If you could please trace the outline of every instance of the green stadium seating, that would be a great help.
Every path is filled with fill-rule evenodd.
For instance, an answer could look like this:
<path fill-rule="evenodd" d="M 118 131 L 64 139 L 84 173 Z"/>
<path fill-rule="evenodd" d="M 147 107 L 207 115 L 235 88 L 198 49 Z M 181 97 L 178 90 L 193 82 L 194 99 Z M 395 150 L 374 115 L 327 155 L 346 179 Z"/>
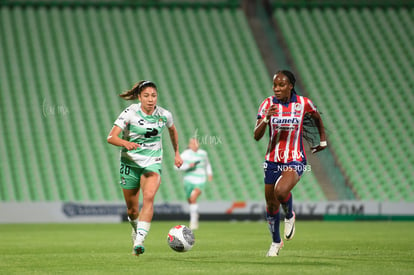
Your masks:
<path fill-rule="evenodd" d="M 413 9 L 404 7 L 396 8 L 317 8 L 279 8 L 275 10 L 274 17 L 281 30 L 291 52 L 294 63 L 310 96 L 325 114 L 324 119 L 327 128 L 332 130 L 329 135 L 331 147 L 343 170 L 360 199 L 383 201 L 414 201 L 414 186 L 412 182 L 412 173 L 414 164 L 412 160 L 412 99 L 414 53 L 412 49 L 414 31 L 406 26 L 413 26 Z"/>
<path fill-rule="evenodd" d="M 266 141 L 254 142 L 253 131 L 258 104 L 270 94 L 270 80 L 243 12 L 238 8 L 157 7 L 107 6 L 26 6 L 0 5 L 0 82 L 1 126 L 8 131 L 0 141 L 2 171 L 0 175 L 0 201 L 122 201 L 122 195 L 118 185 L 118 149 L 106 143 L 106 136 L 119 113 L 131 103 L 121 100 L 117 95 L 142 79 L 150 79 L 157 83 L 159 90 L 159 105 L 172 111 L 179 134 L 181 152 L 187 145 L 188 139 L 197 134 L 203 148 L 209 152 L 214 171 L 214 177 L 201 200 L 216 201 L 263 200 L 262 164 Z M 165 155 L 162 184 L 156 201 L 185 201 L 181 176 L 173 167 L 173 156 L 168 134 L 164 134 Z M 326 199 L 313 174 L 309 172 L 303 178 L 294 194 L 297 200 L 318 201 Z"/>
<path fill-rule="evenodd" d="M 269 95 L 269 78 L 243 12 L 237 8 L 140 7 L 78 6 L 47 7 L 33 5 L 26 7 L 0 5 L 0 97 L 1 127 L 8 132 L 0 140 L 2 170 L 0 174 L 0 201 L 122 201 L 122 196 L 117 184 L 118 149 L 107 144 L 105 139 L 116 117 L 129 103 L 116 96 L 141 79 L 151 79 L 159 85 L 160 104 L 173 112 L 180 137 L 181 151 L 186 147 L 188 138 L 197 133 L 203 141 L 202 147 L 208 151 L 214 168 L 214 180 L 206 190 L 203 200 L 262 200 L 262 160 L 266 142 L 255 142 L 252 137 L 257 107 L 261 100 Z M 414 114 L 411 104 L 414 100 L 412 74 L 414 59 L 412 48 L 414 40 L 414 10 L 410 8 L 337 8 L 280 8 L 275 11 L 275 18 L 286 41 L 299 77 L 310 97 L 323 112 L 331 147 L 343 172 L 361 200 L 414 201 L 413 164 L 414 155 L 412 118 Z M 180 174 L 172 167 L 173 157 L 170 143 L 165 133 L 165 157 L 162 186 L 157 201 L 185 201 Z M 327 200 L 312 172 L 304 175 L 294 192 L 295 199 L 302 201 Z"/>

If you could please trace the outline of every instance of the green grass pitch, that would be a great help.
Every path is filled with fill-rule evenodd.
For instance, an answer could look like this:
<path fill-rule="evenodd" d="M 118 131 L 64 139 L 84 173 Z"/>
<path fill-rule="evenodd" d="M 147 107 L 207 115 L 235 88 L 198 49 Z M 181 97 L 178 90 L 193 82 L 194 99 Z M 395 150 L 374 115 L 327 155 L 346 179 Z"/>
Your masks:
<path fill-rule="evenodd" d="M 0 274 L 228 274 L 399 274 L 414 274 L 414 222 L 323 222 L 297 221 L 295 239 L 286 242 L 278 257 L 266 258 L 265 255 L 270 245 L 271 239 L 265 222 L 207 222 L 201 221 L 199 230 L 195 230 L 196 242 L 191 251 L 184 253 L 176 253 L 167 246 L 167 234 L 169 229 L 176 224 L 186 224 L 182 222 L 153 222 L 145 244 L 146 252 L 138 257 L 131 255 L 130 225 L 126 223 L 116 224 L 6 224 L 0 225 Z"/>

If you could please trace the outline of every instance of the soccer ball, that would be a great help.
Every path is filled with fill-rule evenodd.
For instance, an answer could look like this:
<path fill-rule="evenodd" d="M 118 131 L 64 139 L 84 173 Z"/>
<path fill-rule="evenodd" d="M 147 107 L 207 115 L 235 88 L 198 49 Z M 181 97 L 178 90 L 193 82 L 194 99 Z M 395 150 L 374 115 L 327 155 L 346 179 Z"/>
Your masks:
<path fill-rule="evenodd" d="M 172 228 L 169 231 L 167 238 L 168 245 L 175 251 L 178 252 L 185 252 L 190 250 L 193 246 L 195 242 L 195 238 L 193 233 L 191 229 L 184 225 L 177 225 Z"/>

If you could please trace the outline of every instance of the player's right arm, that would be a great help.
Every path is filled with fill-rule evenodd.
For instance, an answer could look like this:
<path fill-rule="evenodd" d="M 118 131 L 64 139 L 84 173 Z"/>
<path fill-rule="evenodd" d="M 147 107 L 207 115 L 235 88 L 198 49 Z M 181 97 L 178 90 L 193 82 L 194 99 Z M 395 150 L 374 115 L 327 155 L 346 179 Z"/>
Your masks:
<path fill-rule="evenodd" d="M 258 115 L 256 123 L 254 130 L 254 138 L 257 142 L 258 141 L 262 138 L 265 132 L 271 116 L 276 114 L 277 110 L 277 105 L 273 104 L 272 104 L 267 98 L 261 105 L 259 109 Z"/>
<path fill-rule="evenodd" d="M 132 142 L 130 142 L 119 137 L 120 133 L 121 135 L 122 130 L 119 126 L 115 125 L 114 125 L 109 134 L 107 138 L 107 142 L 113 145 L 121 147 L 124 147 L 128 150 L 134 150 L 138 148 L 139 146 L 139 144 Z"/>

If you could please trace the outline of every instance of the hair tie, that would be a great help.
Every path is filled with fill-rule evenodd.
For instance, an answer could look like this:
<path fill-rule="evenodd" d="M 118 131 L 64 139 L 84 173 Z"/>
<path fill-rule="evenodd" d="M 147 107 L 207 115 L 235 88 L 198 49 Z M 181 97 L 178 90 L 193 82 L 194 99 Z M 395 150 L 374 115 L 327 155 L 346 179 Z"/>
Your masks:
<path fill-rule="evenodd" d="M 146 81 L 142 82 L 138 87 L 138 91 L 139 90 L 145 86 L 146 85 L 151 84 L 149 83 L 154 84 L 150 81 Z"/>

